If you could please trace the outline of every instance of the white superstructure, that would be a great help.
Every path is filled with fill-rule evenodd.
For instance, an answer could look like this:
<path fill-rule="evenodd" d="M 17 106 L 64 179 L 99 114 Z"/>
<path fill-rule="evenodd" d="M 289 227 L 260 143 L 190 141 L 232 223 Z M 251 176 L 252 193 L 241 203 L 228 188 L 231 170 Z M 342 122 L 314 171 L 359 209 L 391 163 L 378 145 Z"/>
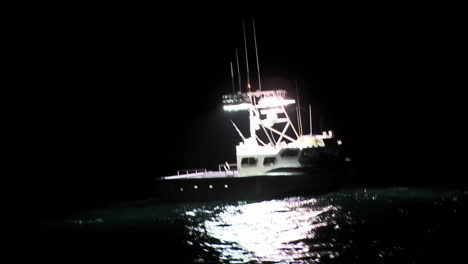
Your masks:
<path fill-rule="evenodd" d="M 303 134 L 299 101 L 296 110 L 298 123 L 296 130 L 286 109 L 297 102 L 293 99 L 286 98 L 286 90 L 262 90 L 254 23 L 252 20 L 254 34 L 258 86 L 256 91 L 252 90 L 250 79 L 247 47 L 244 23 L 244 40 L 246 60 L 246 86 L 247 92 L 240 92 L 242 88 L 238 55 L 236 50 L 237 72 L 239 84 L 239 92 L 235 92 L 233 63 L 230 63 L 232 83 L 232 94 L 223 95 L 223 110 L 228 111 L 249 111 L 249 134 L 246 138 L 233 122 L 232 123 L 239 134 L 242 140 L 236 147 L 236 164 L 230 164 L 220 165 L 218 173 L 205 170 L 201 172 L 189 173 L 189 170 L 182 170 L 183 175 L 178 174 L 173 176 L 163 177 L 163 179 L 186 179 L 259 176 L 292 175 L 303 175 L 305 171 L 318 168 L 322 165 L 326 167 L 331 164 L 334 158 L 340 159 L 339 149 L 335 145 L 341 145 L 341 140 L 335 140 L 332 132 L 328 131 L 321 134 L 312 134 L 312 122 L 311 109 L 309 105 L 310 129 L 309 134 Z"/>
<path fill-rule="evenodd" d="M 227 95 L 223 95 L 224 111 L 236 111 L 243 110 L 249 112 L 250 136 L 245 138 L 237 128 L 242 140 L 236 147 L 236 160 L 239 177 L 248 176 L 271 175 L 280 170 L 285 169 L 295 173 L 301 173 L 299 169 L 305 166 L 299 161 L 304 149 L 308 149 L 325 147 L 324 139 L 328 139 L 334 137 L 331 131 L 318 135 L 300 135 L 291 121 L 285 107 L 295 104 L 295 100 L 286 98 L 286 90 L 273 90 L 271 91 L 259 91 Z M 259 134 L 263 134 L 267 141 L 261 139 Z M 282 171 L 283 176 L 286 171 Z"/>

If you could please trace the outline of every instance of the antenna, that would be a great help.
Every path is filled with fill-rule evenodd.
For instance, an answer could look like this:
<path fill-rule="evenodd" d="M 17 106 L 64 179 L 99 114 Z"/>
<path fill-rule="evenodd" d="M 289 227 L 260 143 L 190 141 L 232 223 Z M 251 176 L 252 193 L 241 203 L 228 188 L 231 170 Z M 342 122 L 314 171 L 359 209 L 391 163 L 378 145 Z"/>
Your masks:
<path fill-rule="evenodd" d="M 232 90 L 233 94 L 235 93 L 234 78 L 233 69 L 232 60 L 230 63 L 231 72 L 232 86 Z"/>
<path fill-rule="evenodd" d="M 235 50 L 236 56 L 237 66 L 238 76 L 239 88 L 239 92 L 241 92 L 241 77 L 240 70 L 239 61 L 237 47 Z"/>
<path fill-rule="evenodd" d="M 262 90 L 261 83 L 260 73 L 259 66 L 258 51 L 257 46 L 256 33 L 254 20 L 252 17 L 253 26 L 254 40 L 255 46 L 256 58 L 257 66 L 258 80 L 259 84 L 259 88 L 260 92 Z"/>
<path fill-rule="evenodd" d="M 247 45 L 245 29 L 245 23 L 243 18 L 243 26 L 244 42 L 245 49 L 246 61 L 247 77 L 247 86 L 250 91 L 251 86 L 250 88 L 249 68 L 248 59 L 248 54 Z"/>

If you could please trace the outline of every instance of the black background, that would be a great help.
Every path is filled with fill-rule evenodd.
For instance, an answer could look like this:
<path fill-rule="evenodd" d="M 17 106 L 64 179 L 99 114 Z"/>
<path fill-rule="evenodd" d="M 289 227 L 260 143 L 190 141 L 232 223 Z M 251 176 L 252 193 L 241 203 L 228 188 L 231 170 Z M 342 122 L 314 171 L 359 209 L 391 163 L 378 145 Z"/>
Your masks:
<path fill-rule="evenodd" d="M 463 157 L 456 151 L 462 149 L 463 135 L 456 127 L 464 122 L 461 111 L 463 98 L 457 94 L 463 89 L 461 68 L 463 43 L 458 18 L 440 10 L 430 12 L 421 8 L 361 8 L 303 9 L 294 7 L 290 9 L 265 10 L 261 12 L 228 12 L 224 9 L 203 12 L 169 11 L 162 8 L 146 13 L 108 9 L 92 12 L 76 12 L 72 10 L 42 16 L 34 23 L 27 23 L 22 33 L 20 65 L 28 70 L 19 80 L 25 85 L 20 90 L 28 105 L 20 134 L 26 146 L 27 169 L 22 178 L 35 198 L 35 207 L 41 215 L 60 214 L 110 201 L 140 198 L 146 195 L 154 177 L 173 174 L 177 169 L 190 168 L 216 169 L 219 163 L 234 161 L 238 136 L 228 120 L 235 120 L 246 133 L 247 124 L 242 122 L 242 114 L 225 114 L 221 109 L 221 95 L 232 91 L 229 61 L 235 62 L 235 47 L 239 50 L 242 74 L 245 79 L 245 62 L 242 33 L 242 17 L 246 21 L 251 76 L 254 87 L 256 83 L 251 22 L 255 18 L 263 89 L 283 88 L 295 97 L 294 80 L 298 81 L 303 105 L 312 104 L 316 133 L 321 118 L 323 129 L 332 129 L 344 142 L 358 169 L 355 184 L 365 186 L 466 186 L 463 174 L 456 170 Z"/>

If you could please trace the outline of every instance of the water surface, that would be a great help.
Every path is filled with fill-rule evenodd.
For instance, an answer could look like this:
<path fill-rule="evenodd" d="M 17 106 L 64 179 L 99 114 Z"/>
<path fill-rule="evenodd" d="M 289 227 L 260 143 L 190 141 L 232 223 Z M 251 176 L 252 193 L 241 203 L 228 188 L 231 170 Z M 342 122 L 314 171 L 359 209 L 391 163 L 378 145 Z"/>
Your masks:
<path fill-rule="evenodd" d="M 390 188 L 386 189 L 362 189 L 344 190 L 317 196 L 290 197 L 263 201 L 210 202 L 198 203 L 160 203 L 150 200 L 118 204 L 78 214 L 62 219 L 56 219 L 44 223 L 41 235 L 44 240 L 53 239 L 67 255 L 91 256 L 96 254 L 149 259 L 155 263 L 276 263 L 444 263 L 462 258 L 467 247 L 466 232 L 467 193 L 457 190 Z M 45 255 L 54 253 L 45 250 Z"/>

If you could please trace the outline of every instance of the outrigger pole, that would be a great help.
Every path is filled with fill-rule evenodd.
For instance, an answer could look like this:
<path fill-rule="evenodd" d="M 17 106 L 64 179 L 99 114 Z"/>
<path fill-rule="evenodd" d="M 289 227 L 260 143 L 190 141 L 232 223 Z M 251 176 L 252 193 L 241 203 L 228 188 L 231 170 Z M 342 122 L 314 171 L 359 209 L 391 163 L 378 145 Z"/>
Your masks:
<path fill-rule="evenodd" d="M 236 55 L 237 69 L 238 75 L 239 89 L 239 93 L 241 93 L 241 77 L 240 68 L 238 54 L 237 47 L 235 50 Z"/>
<path fill-rule="evenodd" d="M 242 133 L 241 132 L 232 120 L 231 121 L 232 125 L 234 126 L 240 136 L 245 143 L 246 140 Z"/>
<path fill-rule="evenodd" d="M 231 72 L 232 86 L 232 92 L 234 95 L 235 91 L 234 78 L 233 69 L 232 60 L 230 63 Z"/>
<path fill-rule="evenodd" d="M 256 54 L 257 70 L 258 76 L 259 90 L 261 91 L 262 89 L 261 84 L 261 80 L 259 66 L 258 52 L 257 45 L 256 34 L 255 25 L 253 17 L 252 16 L 253 30 L 254 36 L 255 50 Z"/>
<path fill-rule="evenodd" d="M 310 126 L 310 135 L 313 135 L 312 128 L 312 115 L 311 110 L 311 106 L 309 103 L 309 114 L 310 124 L 309 122 Z"/>
<path fill-rule="evenodd" d="M 250 92 L 251 87 L 250 84 L 249 70 L 248 55 L 247 45 L 245 29 L 245 23 L 243 18 L 243 27 L 244 43 L 245 49 L 246 61 L 247 79 L 247 87 Z"/>
<path fill-rule="evenodd" d="M 301 114 L 301 110 L 299 98 L 298 84 L 296 79 L 295 81 L 296 88 L 297 104 L 296 110 L 297 112 L 297 118 L 299 134 L 302 136 L 303 134 L 302 123 Z"/>

